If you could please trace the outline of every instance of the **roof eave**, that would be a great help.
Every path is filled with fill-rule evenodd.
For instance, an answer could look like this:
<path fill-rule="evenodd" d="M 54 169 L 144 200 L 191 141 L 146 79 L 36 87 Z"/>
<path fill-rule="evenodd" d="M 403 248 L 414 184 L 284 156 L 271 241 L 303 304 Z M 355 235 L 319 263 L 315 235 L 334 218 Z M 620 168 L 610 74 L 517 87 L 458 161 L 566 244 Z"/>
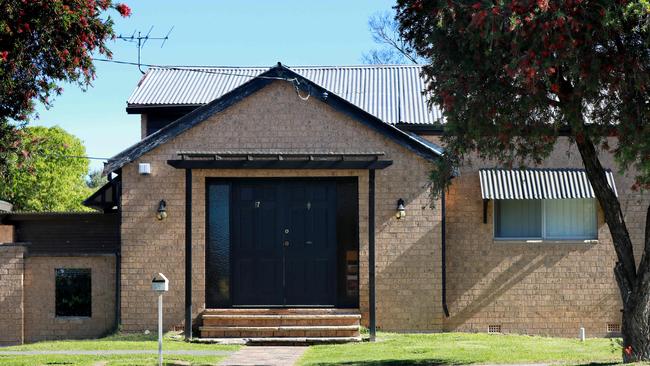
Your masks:
<path fill-rule="evenodd" d="M 127 114 L 144 114 L 154 112 L 167 112 L 172 111 L 185 112 L 189 112 L 206 104 L 127 104 L 126 110 Z"/>

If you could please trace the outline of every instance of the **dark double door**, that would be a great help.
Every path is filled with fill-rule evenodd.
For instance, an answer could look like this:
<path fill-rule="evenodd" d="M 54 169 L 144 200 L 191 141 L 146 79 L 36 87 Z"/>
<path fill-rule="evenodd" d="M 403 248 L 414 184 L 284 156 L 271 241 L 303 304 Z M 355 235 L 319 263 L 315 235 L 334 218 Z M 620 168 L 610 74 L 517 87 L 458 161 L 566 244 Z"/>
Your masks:
<path fill-rule="evenodd" d="M 231 206 L 231 233 L 232 305 L 239 306 L 332 306 L 336 304 L 337 283 L 336 236 L 336 183 L 331 181 L 305 180 L 258 180 L 237 182 L 232 185 Z"/>

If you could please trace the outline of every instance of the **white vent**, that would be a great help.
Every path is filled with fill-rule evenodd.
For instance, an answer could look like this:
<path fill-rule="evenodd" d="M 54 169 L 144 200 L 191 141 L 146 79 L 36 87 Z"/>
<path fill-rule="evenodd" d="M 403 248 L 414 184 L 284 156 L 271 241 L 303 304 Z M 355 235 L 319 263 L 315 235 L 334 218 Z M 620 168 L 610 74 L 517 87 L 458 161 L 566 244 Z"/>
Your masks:
<path fill-rule="evenodd" d="M 488 325 L 488 333 L 501 333 L 501 325 Z"/>
<path fill-rule="evenodd" d="M 619 333 L 621 332 L 621 328 L 620 324 L 616 323 L 607 323 L 606 328 L 607 332 L 610 333 Z"/>
<path fill-rule="evenodd" d="M 151 173 L 151 167 L 150 163 L 139 163 L 138 168 L 139 174 L 142 175 L 150 175 Z"/>

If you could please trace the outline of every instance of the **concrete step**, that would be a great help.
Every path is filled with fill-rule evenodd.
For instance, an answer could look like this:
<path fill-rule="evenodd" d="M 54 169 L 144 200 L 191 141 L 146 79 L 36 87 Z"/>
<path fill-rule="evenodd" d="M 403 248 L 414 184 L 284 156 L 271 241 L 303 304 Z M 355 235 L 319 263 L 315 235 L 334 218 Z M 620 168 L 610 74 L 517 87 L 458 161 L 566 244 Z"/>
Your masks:
<path fill-rule="evenodd" d="M 360 336 L 355 337 L 275 337 L 253 338 L 194 338 L 191 342 L 195 343 L 218 344 L 237 345 L 260 346 L 304 346 L 324 344 L 336 344 L 358 342 L 362 342 L 364 339 Z"/>
<path fill-rule="evenodd" d="M 229 338 L 236 337 L 257 338 L 280 337 L 359 337 L 359 325 L 345 325 L 343 326 L 200 326 L 201 338 Z"/>
<path fill-rule="evenodd" d="M 200 338 L 253 338 L 257 339 L 276 338 L 351 338 L 359 337 L 359 333 L 361 316 L 358 309 L 320 308 L 236 308 L 232 309 L 207 309 L 201 314 Z"/>
<path fill-rule="evenodd" d="M 298 326 L 323 326 L 358 325 L 361 318 L 361 314 L 338 314 L 334 313 L 332 314 L 236 314 L 204 314 L 202 317 L 204 326 L 289 326 L 293 325 Z"/>
<path fill-rule="evenodd" d="M 301 314 L 325 315 L 330 314 L 359 314 L 359 309 L 335 308 L 227 308 L 225 309 L 205 309 L 203 312 L 204 315 L 234 315 L 238 314 L 245 315 L 243 314 L 254 315 L 278 315 Z"/>

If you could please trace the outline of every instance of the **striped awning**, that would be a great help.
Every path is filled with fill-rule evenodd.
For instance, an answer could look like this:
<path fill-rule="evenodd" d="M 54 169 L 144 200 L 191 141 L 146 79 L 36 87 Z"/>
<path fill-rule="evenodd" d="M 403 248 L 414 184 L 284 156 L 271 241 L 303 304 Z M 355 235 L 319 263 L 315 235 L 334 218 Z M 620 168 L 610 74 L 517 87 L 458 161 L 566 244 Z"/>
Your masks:
<path fill-rule="evenodd" d="M 491 169 L 479 169 L 482 199 L 559 199 L 582 198 L 595 198 L 594 192 L 584 170 L 579 169 L 504 169 L 491 168 Z M 606 177 L 615 194 L 617 194 L 613 173 L 607 169 Z"/>

